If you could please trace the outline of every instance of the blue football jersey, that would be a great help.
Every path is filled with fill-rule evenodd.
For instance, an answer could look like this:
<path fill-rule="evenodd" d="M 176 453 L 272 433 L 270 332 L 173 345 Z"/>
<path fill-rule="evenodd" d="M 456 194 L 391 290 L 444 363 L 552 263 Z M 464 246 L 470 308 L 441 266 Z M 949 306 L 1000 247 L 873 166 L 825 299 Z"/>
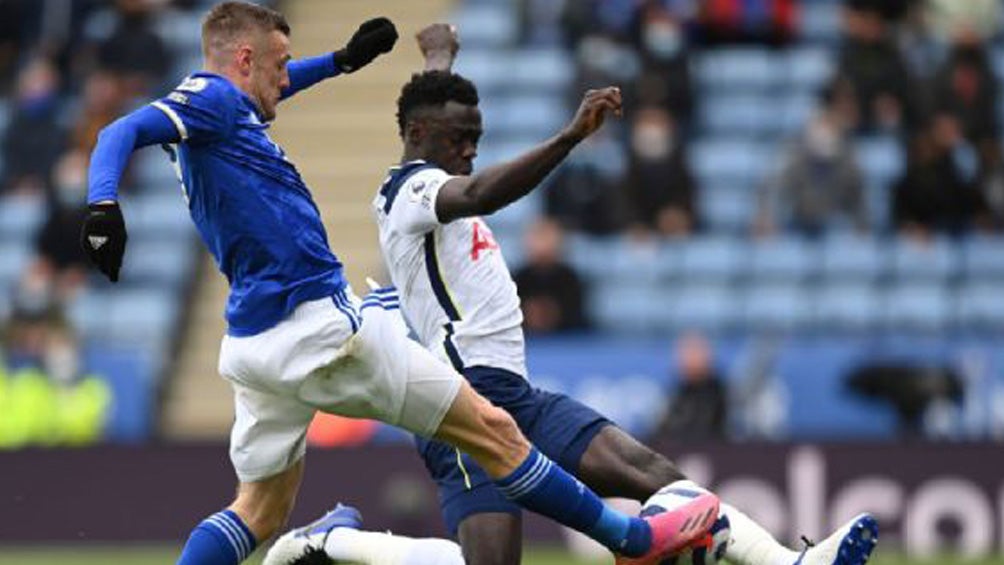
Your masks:
<path fill-rule="evenodd" d="M 342 264 L 331 251 L 318 209 L 300 175 L 279 146 L 270 139 L 252 100 L 226 79 L 215 74 L 199 72 L 188 77 L 169 95 L 151 104 L 171 118 L 182 141 L 166 147 L 177 170 L 190 213 L 203 240 L 231 287 L 225 314 L 231 336 L 255 335 L 281 322 L 299 303 L 332 295 L 345 287 Z"/>

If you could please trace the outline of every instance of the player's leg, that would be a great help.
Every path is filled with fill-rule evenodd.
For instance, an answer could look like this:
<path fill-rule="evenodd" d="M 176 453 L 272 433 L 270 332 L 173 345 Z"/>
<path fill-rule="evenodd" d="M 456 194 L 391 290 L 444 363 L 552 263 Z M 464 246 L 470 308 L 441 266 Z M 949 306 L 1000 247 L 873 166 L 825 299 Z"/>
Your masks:
<path fill-rule="evenodd" d="M 178 565 L 235 565 L 244 561 L 254 550 L 260 541 L 271 538 L 285 523 L 293 506 L 303 473 L 303 460 L 300 459 L 288 469 L 264 480 L 239 484 L 237 498 L 228 508 L 205 519 L 193 530 L 178 560 Z"/>
<path fill-rule="evenodd" d="M 319 519 L 306 526 L 292 530 L 279 538 L 266 555 L 262 565 L 309 565 L 318 563 L 345 562 L 358 563 L 364 565 L 465 565 L 459 546 L 451 541 L 437 538 L 413 538 L 385 533 L 361 530 L 362 516 L 355 508 L 340 504 Z"/>
<path fill-rule="evenodd" d="M 520 515 L 503 513 L 479 513 L 466 518 L 459 526 L 458 538 L 462 548 L 464 558 L 467 565 L 517 565 L 521 562 L 522 546 L 522 521 Z"/>
<path fill-rule="evenodd" d="M 522 547 L 522 524 L 520 507 L 508 499 L 496 488 L 493 480 L 473 460 L 470 456 L 443 442 L 416 437 L 415 444 L 430 476 L 437 484 L 442 515 L 449 532 L 459 540 L 467 565 L 519 565 Z"/>
<path fill-rule="evenodd" d="M 817 565 L 861 565 L 867 562 L 877 538 L 877 526 L 873 518 L 867 515 L 858 516 L 845 524 L 824 541 L 800 553 L 793 551 L 780 543 L 768 532 L 743 512 L 722 500 L 721 510 L 729 519 L 732 539 L 726 549 L 726 559 L 738 565 L 812 564 Z M 616 426 L 608 425 L 595 435 L 583 454 L 577 476 L 604 496 L 625 497 L 643 501 L 663 486 L 684 478 L 681 472 L 666 458 L 650 449 Z"/>
<path fill-rule="evenodd" d="M 346 359 L 330 364 L 330 373 L 304 383 L 300 390 L 305 398 L 324 399 L 317 407 L 346 416 L 376 418 L 421 435 L 444 441 L 471 455 L 508 499 L 578 530 L 624 556 L 643 556 L 649 562 L 695 540 L 710 527 L 717 509 L 717 499 L 710 495 L 698 498 L 677 510 L 642 519 L 628 516 L 605 505 L 593 492 L 529 445 L 511 417 L 476 393 L 461 376 L 409 339 L 400 315 L 375 307 L 363 313 L 363 324 L 347 348 Z"/>
<path fill-rule="evenodd" d="M 178 565 L 236 565 L 248 557 L 259 543 L 268 539 L 281 529 L 290 514 L 302 477 L 306 429 L 315 411 L 293 399 L 262 392 L 234 382 L 235 418 L 231 434 L 230 456 L 239 481 L 236 499 L 228 508 L 207 518 L 194 529 L 179 558 Z M 234 357 L 223 355 L 224 360 L 233 361 Z"/>

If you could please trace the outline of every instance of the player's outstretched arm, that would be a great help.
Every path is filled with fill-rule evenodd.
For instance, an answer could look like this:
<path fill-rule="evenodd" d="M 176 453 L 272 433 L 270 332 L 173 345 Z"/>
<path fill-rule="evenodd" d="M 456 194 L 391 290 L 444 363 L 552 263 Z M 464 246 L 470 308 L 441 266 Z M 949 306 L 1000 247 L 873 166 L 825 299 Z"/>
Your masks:
<path fill-rule="evenodd" d="M 323 80 L 344 73 L 352 73 L 373 61 L 377 56 L 391 51 L 398 37 L 397 31 L 393 23 L 385 17 L 379 17 L 363 22 L 344 47 L 331 53 L 292 61 L 287 66 L 290 82 L 290 86 L 281 92 L 281 99 L 285 99 Z"/>
<path fill-rule="evenodd" d="M 608 114 L 620 115 L 622 106 L 621 93 L 618 87 L 608 87 L 600 89 L 587 91 L 573 119 L 561 132 L 518 157 L 510 161 L 490 167 L 472 176 L 455 177 L 446 182 L 438 192 L 435 209 L 439 222 L 446 223 L 458 218 L 492 213 L 527 194 L 541 182 L 570 152 L 577 144 L 600 128 Z"/>
<path fill-rule="evenodd" d="M 436 23 L 428 26 L 416 34 L 416 39 L 425 61 L 425 71 L 450 71 L 460 46 L 457 31 L 454 25 L 442 23 Z"/>
<path fill-rule="evenodd" d="M 168 116 L 152 106 L 144 107 L 112 123 L 101 131 L 91 157 L 88 175 L 88 214 L 84 221 L 81 234 L 81 244 L 87 256 L 111 282 L 117 282 L 127 239 L 124 220 L 117 202 L 117 188 L 131 153 L 136 149 L 153 144 L 180 142 L 180 134 Z"/>

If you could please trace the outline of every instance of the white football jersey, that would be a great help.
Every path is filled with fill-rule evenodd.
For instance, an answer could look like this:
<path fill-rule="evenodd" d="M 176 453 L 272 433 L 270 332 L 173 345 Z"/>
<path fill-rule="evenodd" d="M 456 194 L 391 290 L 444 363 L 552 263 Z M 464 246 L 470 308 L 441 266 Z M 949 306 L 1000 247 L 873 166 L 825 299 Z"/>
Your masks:
<path fill-rule="evenodd" d="M 382 253 L 393 283 L 398 288 L 405 317 L 425 347 L 455 367 L 488 366 L 505 369 L 525 377 L 526 373 L 520 303 L 515 285 L 491 231 L 480 217 L 463 218 L 442 225 L 435 214 L 435 203 L 440 187 L 452 177 L 441 169 L 423 161 L 412 161 L 391 169 L 374 202 Z"/>

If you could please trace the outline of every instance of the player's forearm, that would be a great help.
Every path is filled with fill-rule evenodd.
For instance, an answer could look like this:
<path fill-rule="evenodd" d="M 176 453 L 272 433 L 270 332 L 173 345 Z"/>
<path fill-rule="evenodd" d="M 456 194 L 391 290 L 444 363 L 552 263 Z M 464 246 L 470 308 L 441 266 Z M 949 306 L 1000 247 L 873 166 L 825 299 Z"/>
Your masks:
<path fill-rule="evenodd" d="M 488 168 L 473 176 L 468 191 L 477 207 L 476 214 L 490 214 L 526 195 L 542 182 L 546 176 L 562 162 L 579 141 L 571 136 L 563 133 L 551 138 L 513 160 Z"/>
<path fill-rule="evenodd" d="M 327 53 L 322 55 L 300 59 L 289 62 L 287 68 L 290 82 L 290 86 L 282 91 L 281 98 L 285 99 L 324 80 L 341 74 L 341 70 L 336 63 L 334 53 Z"/>
<path fill-rule="evenodd" d="M 425 56 L 425 71 L 442 71 L 447 72 L 451 71 L 455 56 L 447 49 L 428 52 Z"/>
<path fill-rule="evenodd" d="M 88 204 L 116 200 L 118 185 L 131 153 L 138 148 L 158 143 L 172 143 L 180 140 L 180 135 L 171 120 L 159 110 L 150 106 L 144 107 L 116 121 L 102 129 L 91 156 L 88 174 Z"/>

